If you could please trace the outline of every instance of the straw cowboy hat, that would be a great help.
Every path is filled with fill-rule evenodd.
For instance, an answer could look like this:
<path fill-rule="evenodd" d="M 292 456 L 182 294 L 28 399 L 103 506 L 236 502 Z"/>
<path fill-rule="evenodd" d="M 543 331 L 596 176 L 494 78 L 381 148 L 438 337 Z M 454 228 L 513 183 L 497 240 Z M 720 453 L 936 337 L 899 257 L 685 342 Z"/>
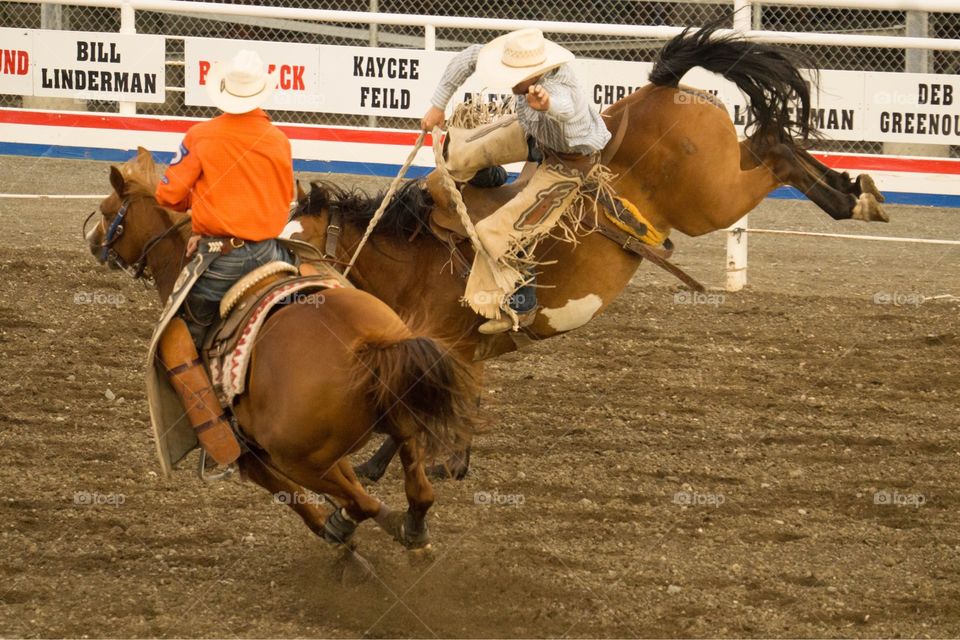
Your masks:
<path fill-rule="evenodd" d="M 277 86 L 278 72 L 268 73 L 265 65 L 257 53 L 249 50 L 240 50 L 228 63 L 214 63 L 207 74 L 206 81 L 207 92 L 214 105 L 225 113 L 240 114 L 249 112 L 265 103 Z"/>
<path fill-rule="evenodd" d="M 574 54 L 566 49 L 544 38 L 541 29 L 529 28 L 508 33 L 493 40 L 482 48 L 478 56 L 476 72 L 481 81 L 489 88 L 501 88 L 512 87 L 529 79 L 540 75 L 574 59 Z"/>

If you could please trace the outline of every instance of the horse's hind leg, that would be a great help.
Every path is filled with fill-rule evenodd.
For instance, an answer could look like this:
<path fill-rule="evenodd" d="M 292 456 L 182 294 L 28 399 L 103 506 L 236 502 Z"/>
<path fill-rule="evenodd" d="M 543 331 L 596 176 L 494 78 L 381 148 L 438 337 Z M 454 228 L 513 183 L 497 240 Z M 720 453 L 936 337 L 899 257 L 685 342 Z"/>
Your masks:
<path fill-rule="evenodd" d="M 427 471 L 429 477 L 440 480 L 450 479 L 461 480 L 466 477 L 469 470 L 471 448 L 469 443 L 473 436 L 467 436 L 467 442 L 463 449 L 454 451 L 447 460 L 442 463 L 431 466 Z"/>
<path fill-rule="evenodd" d="M 471 447 L 473 435 L 467 434 L 461 448 L 454 451 L 445 462 L 434 465 L 426 469 L 427 476 L 436 480 L 454 479 L 459 480 L 464 479 L 469 471 Z M 473 370 L 477 380 L 483 380 L 483 362 L 473 363 Z M 476 402 L 476 411 L 479 415 L 482 398 L 482 392 L 478 391 Z"/>
<path fill-rule="evenodd" d="M 883 203 L 886 199 L 877 188 L 870 174 L 859 174 L 856 180 L 852 180 L 847 172 L 839 172 L 827 166 L 818 160 L 805 150 L 801 149 L 795 149 L 796 156 L 804 163 L 817 175 L 835 189 L 851 194 L 859 198 L 864 193 L 872 194 L 878 202 Z"/>
<path fill-rule="evenodd" d="M 426 546 L 429 542 L 426 520 L 427 513 L 434 501 L 434 491 L 426 475 L 422 460 L 422 454 L 415 438 L 409 438 L 400 444 L 400 455 L 404 470 L 405 490 L 408 502 L 408 511 L 405 517 L 400 542 L 409 548 L 421 548 Z"/>
<path fill-rule="evenodd" d="M 357 497 L 363 496 L 376 502 L 376 510 L 374 514 L 371 509 L 366 517 L 374 517 L 378 525 L 407 548 L 418 548 L 426 545 L 428 541 L 424 518 L 434 499 L 433 490 L 426 478 L 421 461 L 410 456 L 409 448 L 416 439 L 412 438 L 401 444 L 399 448 L 405 476 L 405 486 L 410 510 L 406 516 L 393 512 L 378 500 L 368 496 L 355 475 L 353 468 L 345 458 L 338 465 L 339 476 L 351 487 Z M 416 514 L 411 517 L 410 513 Z"/>
<path fill-rule="evenodd" d="M 741 167 L 764 165 L 779 182 L 796 188 L 836 220 L 850 219 L 888 221 L 887 217 L 880 206 L 882 198 L 869 176 L 861 176 L 857 183 L 853 183 L 846 174 L 841 174 L 825 166 L 805 151 L 789 144 L 774 144 L 768 148 L 756 141 L 748 140 L 741 143 Z"/>
<path fill-rule="evenodd" d="M 361 464 L 354 467 L 355 474 L 360 477 L 376 482 L 384 475 L 389 465 L 399 448 L 399 445 L 392 437 L 388 436 L 384 440 L 379 448 L 368 460 Z"/>

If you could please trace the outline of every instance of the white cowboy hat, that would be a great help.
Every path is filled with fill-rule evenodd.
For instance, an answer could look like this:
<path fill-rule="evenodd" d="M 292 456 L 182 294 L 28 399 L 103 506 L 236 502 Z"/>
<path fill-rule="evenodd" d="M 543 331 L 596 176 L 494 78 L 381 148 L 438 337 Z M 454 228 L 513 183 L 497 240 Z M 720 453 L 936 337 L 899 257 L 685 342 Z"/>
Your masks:
<path fill-rule="evenodd" d="M 265 103 L 277 86 L 278 72 L 268 73 L 265 65 L 257 53 L 249 50 L 240 50 L 228 63 L 214 63 L 206 75 L 206 90 L 214 105 L 225 113 L 240 114 L 249 112 Z"/>
<path fill-rule="evenodd" d="M 480 49 L 475 72 L 487 88 L 502 88 L 511 87 L 542 74 L 574 59 L 574 54 L 566 49 L 544 38 L 541 30 L 536 28 L 528 28 L 508 33 L 493 40 Z"/>

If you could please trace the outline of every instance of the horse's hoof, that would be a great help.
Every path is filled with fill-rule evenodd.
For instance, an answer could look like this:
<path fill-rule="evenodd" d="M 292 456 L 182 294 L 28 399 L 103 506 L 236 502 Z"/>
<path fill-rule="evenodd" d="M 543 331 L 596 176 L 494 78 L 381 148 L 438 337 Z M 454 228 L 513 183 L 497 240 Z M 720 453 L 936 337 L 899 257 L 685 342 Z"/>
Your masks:
<path fill-rule="evenodd" d="M 864 221 L 874 221 L 889 222 L 889 218 L 883 210 L 874 195 L 864 192 L 859 197 L 852 213 L 852 218 Z"/>
<path fill-rule="evenodd" d="M 371 563 L 356 551 L 355 545 L 351 545 L 347 544 L 342 546 L 342 554 L 340 560 L 340 579 L 341 585 L 347 587 L 356 586 L 365 582 L 376 576 L 376 573 Z"/>
<path fill-rule="evenodd" d="M 885 196 L 880 192 L 871 176 L 867 174 L 862 174 L 858 176 L 858 181 L 861 193 L 867 193 L 873 195 L 876 200 L 880 203 L 885 202 Z"/>
<path fill-rule="evenodd" d="M 405 513 L 402 512 L 389 510 L 385 505 L 381 509 L 381 513 L 376 516 L 375 521 L 385 532 L 396 540 L 402 542 L 404 535 L 404 529 Z"/>
<path fill-rule="evenodd" d="M 462 465 L 450 466 L 446 464 L 437 464 L 426 468 L 426 473 L 429 478 L 433 480 L 446 480 L 450 479 L 459 480 L 463 480 L 469 471 L 469 467 Z"/>
<path fill-rule="evenodd" d="M 429 546 L 430 542 L 429 533 L 425 518 L 417 519 L 412 513 L 408 511 L 405 516 L 402 531 L 402 535 L 399 541 L 408 549 L 412 550 L 421 549 Z"/>
<path fill-rule="evenodd" d="M 422 547 L 412 548 L 408 550 L 407 555 L 410 564 L 415 566 L 427 564 L 431 564 L 435 560 L 435 555 L 433 547 L 430 543 L 428 543 Z"/>

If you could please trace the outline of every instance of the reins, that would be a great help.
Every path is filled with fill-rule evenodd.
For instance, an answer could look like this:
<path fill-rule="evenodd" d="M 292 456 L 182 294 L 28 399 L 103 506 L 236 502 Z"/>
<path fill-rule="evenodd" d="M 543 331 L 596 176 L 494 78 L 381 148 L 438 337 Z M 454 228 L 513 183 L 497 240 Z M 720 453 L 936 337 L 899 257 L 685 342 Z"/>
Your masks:
<path fill-rule="evenodd" d="M 142 274 L 146 267 L 146 259 L 151 250 L 155 249 L 155 246 L 175 232 L 177 232 L 183 227 L 191 223 L 191 216 L 187 215 L 182 219 L 174 224 L 170 227 L 147 242 L 144 247 L 138 260 L 134 263 L 137 268 L 138 277 Z"/>

